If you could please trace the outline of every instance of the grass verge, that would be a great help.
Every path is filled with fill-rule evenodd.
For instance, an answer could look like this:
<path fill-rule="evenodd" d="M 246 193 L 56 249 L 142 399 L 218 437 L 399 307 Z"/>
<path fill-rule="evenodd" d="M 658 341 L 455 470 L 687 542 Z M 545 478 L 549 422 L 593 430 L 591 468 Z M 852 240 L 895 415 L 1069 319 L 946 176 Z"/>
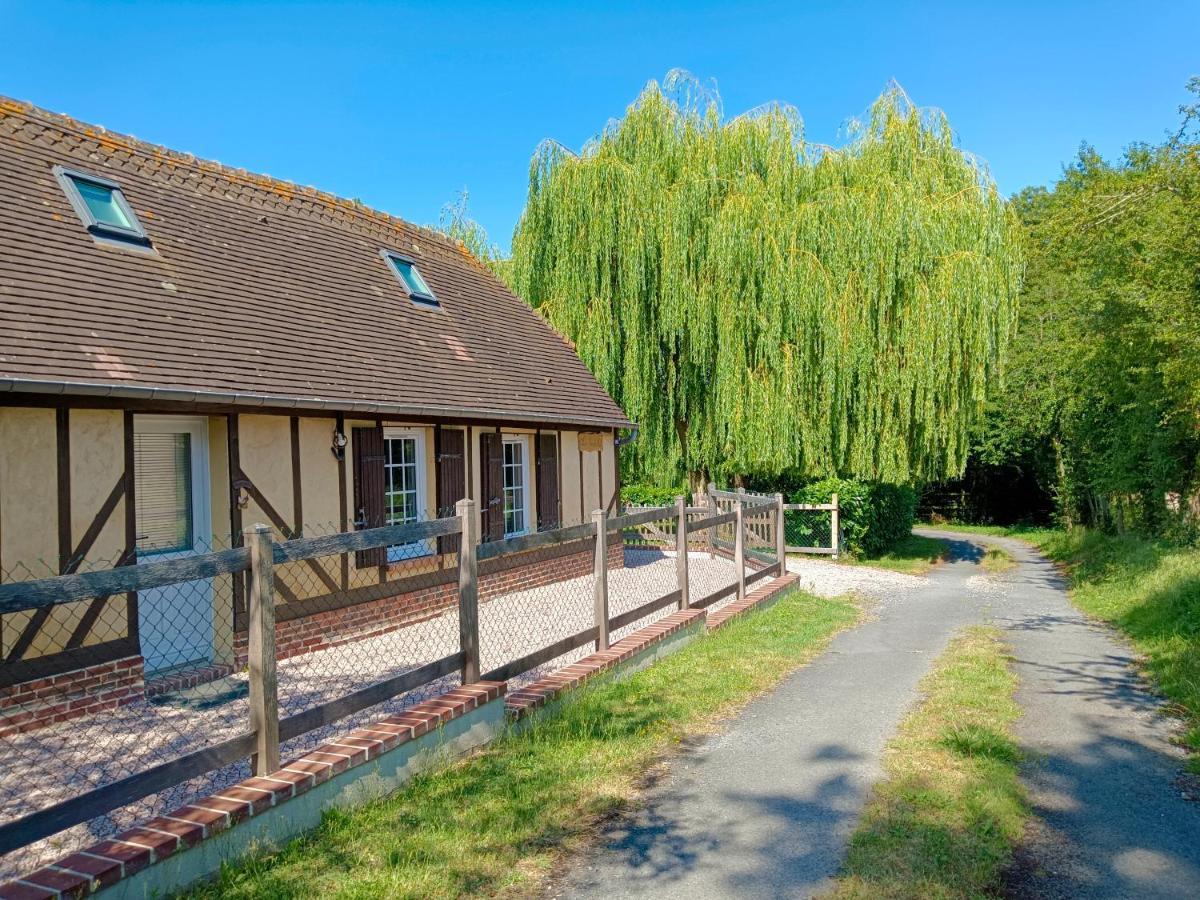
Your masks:
<path fill-rule="evenodd" d="M 998 574 L 1010 570 L 1016 566 L 1016 561 L 1009 552 L 999 546 L 991 546 L 986 548 L 980 562 L 981 568 L 990 574 Z"/>
<path fill-rule="evenodd" d="M 919 575 L 926 573 L 945 558 L 948 552 L 948 548 L 944 541 L 913 534 L 898 543 L 886 553 L 877 557 L 851 558 L 845 561 L 853 565 L 892 570 L 906 574 Z"/>
<path fill-rule="evenodd" d="M 1027 525 L 1014 525 L 1010 526 L 996 525 L 975 525 L 948 523 L 927 523 L 919 523 L 919 526 L 943 531 L 1003 537 L 1016 537 L 1035 542 L 1057 532 L 1057 530 Z"/>
<path fill-rule="evenodd" d="M 794 591 L 767 611 L 751 614 L 624 681 L 602 679 L 566 698 L 560 707 L 520 734 L 510 734 L 466 761 L 419 777 L 395 795 L 351 811 L 330 811 L 317 830 L 276 850 L 262 852 L 223 868 L 216 881 L 186 896 L 236 898 L 325 898 L 525 896 L 535 892 L 565 852 L 584 843 L 602 818 L 626 807 L 657 762 L 686 736 L 705 731 L 820 652 L 834 634 L 858 621 L 862 611 L 848 598 L 824 599 Z"/>
<path fill-rule="evenodd" d="M 924 699 L 888 745 L 884 763 L 886 778 L 876 788 L 850 845 L 846 863 L 833 895 L 838 898 L 963 898 L 995 895 L 1028 812 L 1018 773 L 1020 754 L 1010 729 L 1020 712 L 1013 698 L 1017 680 L 1009 669 L 1007 650 L 995 628 L 971 628 L 955 639 L 922 684 Z"/>
<path fill-rule="evenodd" d="M 1072 580 L 1074 601 L 1081 610 L 1113 625 L 1128 635 L 1143 659 L 1146 672 L 1185 723 L 1184 743 L 1193 754 L 1188 769 L 1200 775 L 1200 550 L 1176 547 L 1132 535 L 1117 536 L 1084 529 L 1043 533 L 1034 541 L 1047 556 L 1063 564 Z"/>

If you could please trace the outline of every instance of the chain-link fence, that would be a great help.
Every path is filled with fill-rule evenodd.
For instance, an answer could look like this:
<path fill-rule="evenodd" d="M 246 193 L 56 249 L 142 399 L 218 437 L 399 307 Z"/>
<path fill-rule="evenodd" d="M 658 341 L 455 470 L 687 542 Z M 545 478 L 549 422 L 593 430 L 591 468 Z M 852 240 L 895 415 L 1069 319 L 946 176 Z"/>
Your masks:
<path fill-rule="evenodd" d="M 829 504 L 785 504 L 785 524 L 786 552 L 830 555 L 836 558 L 841 548 L 838 496 L 834 493 Z"/>
<path fill-rule="evenodd" d="M 4 655 L 0 674 L 0 877 L 14 875 L 237 782 L 263 766 L 261 737 L 251 725 L 253 710 L 266 709 L 280 727 L 276 758 L 291 759 L 358 725 L 457 686 L 463 676 L 509 680 L 509 690 L 588 654 L 684 606 L 711 607 L 737 597 L 740 582 L 756 580 L 775 561 L 771 520 L 779 508 L 753 496 L 728 514 L 707 503 L 684 507 L 686 552 L 680 564 L 680 507 L 626 511 L 622 516 L 602 517 L 604 539 L 598 543 L 596 522 L 478 544 L 471 514 L 348 533 L 308 526 L 304 535 L 246 532 L 252 548 L 223 546 L 189 556 L 143 552 L 138 560 L 92 561 L 71 575 L 29 565 L 1 573 L 0 610 Z M 268 670 L 254 654 L 270 653 L 275 677 L 248 674 Z M 743 542 L 734 534 L 743 515 Z"/>

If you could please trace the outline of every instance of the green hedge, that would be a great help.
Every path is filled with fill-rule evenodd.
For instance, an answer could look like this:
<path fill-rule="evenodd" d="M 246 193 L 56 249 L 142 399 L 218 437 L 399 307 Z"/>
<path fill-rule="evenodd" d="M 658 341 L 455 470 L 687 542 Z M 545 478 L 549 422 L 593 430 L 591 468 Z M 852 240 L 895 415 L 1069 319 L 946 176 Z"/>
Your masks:
<path fill-rule="evenodd" d="M 843 550 L 855 555 L 870 556 L 881 555 L 910 534 L 915 519 L 916 493 L 911 486 L 837 478 L 825 478 L 805 485 L 792 491 L 787 499 L 794 503 L 828 503 L 833 493 L 838 493 Z"/>
<path fill-rule="evenodd" d="M 648 484 L 633 483 L 622 485 L 621 490 L 621 498 L 624 503 L 629 505 L 659 507 L 673 505 L 677 496 L 691 497 L 689 491 L 685 486 L 664 487 Z"/>

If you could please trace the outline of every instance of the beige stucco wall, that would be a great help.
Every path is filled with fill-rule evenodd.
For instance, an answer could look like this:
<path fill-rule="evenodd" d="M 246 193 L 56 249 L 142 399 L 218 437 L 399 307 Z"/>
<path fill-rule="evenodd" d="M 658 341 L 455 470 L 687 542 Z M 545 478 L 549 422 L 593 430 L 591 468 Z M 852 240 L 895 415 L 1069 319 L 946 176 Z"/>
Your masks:
<path fill-rule="evenodd" d="M 0 569 L 16 581 L 21 573 L 19 566 L 27 567 L 30 573 L 24 577 L 41 577 L 56 570 L 58 562 L 56 485 L 57 477 L 55 410 L 0 408 Z"/>
<path fill-rule="evenodd" d="M 336 420 L 332 418 L 299 418 L 300 456 L 302 479 L 302 502 L 306 535 L 332 533 L 339 530 L 341 514 L 339 502 L 337 461 L 330 449 Z"/>
<path fill-rule="evenodd" d="M 59 571 L 56 412 L 51 409 L 0 408 L 0 575 L 7 580 L 47 577 Z M 70 455 L 70 533 L 72 550 L 77 546 L 124 472 L 124 447 L 123 413 L 110 410 L 71 410 L 68 419 L 68 440 Z M 28 658 L 62 650 L 91 601 L 55 606 L 24 655 Z M 79 571 L 109 567 L 119 561 L 125 546 L 124 499 L 120 500 L 79 566 Z M 82 642 L 85 647 L 127 635 L 126 602 L 124 596 L 111 598 Z M 7 615 L 0 625 L 0 648 L 7 654 L 33 613 Z"/>
<path fill-rule="evenodd" d="M 243 472 L 289 527 L 294 526 L 290 431 L 290 420 L 287 416 L 243 415 L 239 417 L 238 429 L 240 466 Z M 272 520 L 252 497 L 243 512 L 243 523 L 247 527 L 257 523 L 272 524 Z"/>
<path fill-rule="evenodd" d="M 563 526 L 580 525 L 584 520 L 584 510 L 581 492 L 581 459 L 578 441 L 578 433 L 571 431 L 560 432 L 560 458 L 562 491 L 561 499 Z"/>

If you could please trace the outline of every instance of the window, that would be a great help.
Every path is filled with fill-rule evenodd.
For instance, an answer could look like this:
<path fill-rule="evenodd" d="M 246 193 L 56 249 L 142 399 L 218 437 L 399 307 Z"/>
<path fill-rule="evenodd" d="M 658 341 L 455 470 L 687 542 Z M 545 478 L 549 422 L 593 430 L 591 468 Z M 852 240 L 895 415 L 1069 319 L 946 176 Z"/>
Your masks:
<path fill-rule="evenodd" d="M 57 166 L 52 170 L 73 208 L 89 232 L 98 237 L 141 246 L 149 246 L 149 239 L 117 183 L 104 178 Z"/>
<path fill-rule="evenodd" d="M 384 519 L 387 526 L 424 520 L 422 509 L 425 465 L 423 436 L 418 432 L 409 432 L 387 429 L 385 433 L 384 480 Z M 429 541 L 420 541 L 388 547 L 387 554 L 388 562 L 395 562 L 432 553 Z"/>
<path fill-rule="evenodd" d="M 418 269 L 416 263 L 411 259 L 391 251 L 383 250 L 382 254 L 397 276 L 412 301 L 426 305 L 438 306 L 439 302 Z"/>
<path fill-rule="evenodd" d="M 502 467 L 504 499 L 504 524 L 505 538 L 527 533 L 529 516 L 528 469 L 528 447 L 525 437 L 504 438 Z"/>
<path fill-rule="evenodd" d="M 139 554 L 178 552 L 191 549 L 194 543 L 191 443 L 191 435 L 186 433 L 137 433 L 135 437 L 136 548 Z"/>

